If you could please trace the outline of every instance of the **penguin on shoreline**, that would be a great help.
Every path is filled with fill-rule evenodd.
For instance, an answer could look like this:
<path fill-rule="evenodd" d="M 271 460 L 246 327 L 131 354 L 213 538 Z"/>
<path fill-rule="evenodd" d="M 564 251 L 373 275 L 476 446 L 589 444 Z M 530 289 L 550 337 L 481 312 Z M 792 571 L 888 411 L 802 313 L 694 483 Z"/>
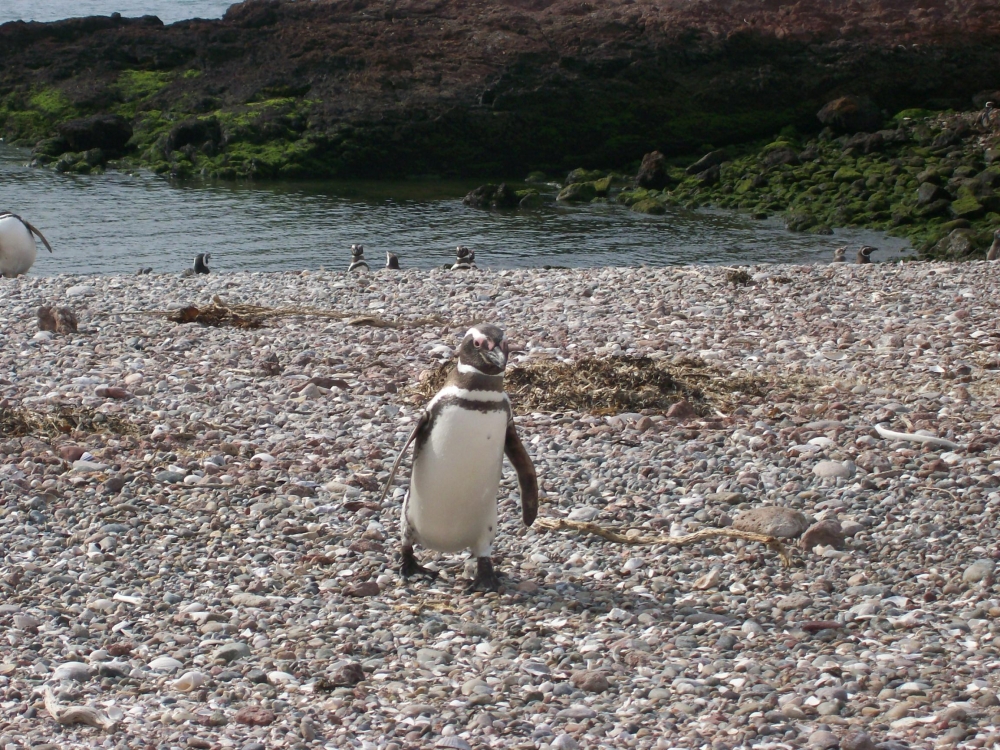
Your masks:
<path fill-rule="evenodd" d="M 352 244 L 350 248 L 352 259 L 348 269 L 348 273 L 356 271 L 365 270 L 367 271 L 371 269 L 364 257 L 364 249 L 363 245 L 357 244 Z"/>
<path fill-rule="evenodd" d="M 834 249 L 834 257 L 831 263 L 844 263 L 847 246 L 843 246 Z"/>
<path fill-rule="evenodd" d="M 877 248 L 865 245 L 858 249 L 856 261 L 859 264 L 867 264 L 871 263 L 871 254 L 877 250 Z"/>
<path fill-rule="evenodd" d="M 210 270 L 207 264 L 211 257 L 211 253 L 200 253 L 195 258 L 193 264 L 193 272 L 196 274 L 209 274 Z"/>
<path fill-rule="evenodd" d="M 456 262 L 451 266 L 451 270 L 464 270 L 476 268 L 474 251 L 463 245 L 456 247 Z"/>
<path fill-rule="evenodd" d="M 29 271 L 37 256 L 36 236 L 40 239 L 48 251 L 52 254 L 52 247 L 42 233 L 30 223 L 10 211 L 0 210 L 0 276 L 14 278 Z"/>
<path fill-rule="evenodd" d="M 403 503 L 401 525 L 401 573 L 404 578 L 419 574 L 436 577 L 435 573 L 418 564 L 414 551 L 415 543 L 443 553 L 470 548 L 477 559 L 477 574 L 471 590 L 496 591 L 501 583 L 492 563 L 492 548 L 497 528 L 497 498 L 504 454 L 516 470 L 520 492 L 523 524 L 530 527 L 538 513 L 538 483 L 533 465 L 516 431 L 509 399 L 504 391 L 504 373 L 510 349 L 502 329 L 490 324 L 477 324 L 468 330 L 458 350 L 458 363 L 439 392 L 428 403 L 394 463 L 382 495 L 383 501 L 409 444 L 413 443 L 413 464 L 409 488 Z"/>
<path fill-rule="evenodd" d="M 994 231 L 994 239 L 987 253 L 986 258 L 987 261 L 995 261 L 1000 260 L 1000 228 Z"/>
<path fill-rule="evenodd" d="M 385 268 L 389 270 L 400 270 L 400 265 L 399 260 L 397 255 L 386 250 L 386 263 Z"/>

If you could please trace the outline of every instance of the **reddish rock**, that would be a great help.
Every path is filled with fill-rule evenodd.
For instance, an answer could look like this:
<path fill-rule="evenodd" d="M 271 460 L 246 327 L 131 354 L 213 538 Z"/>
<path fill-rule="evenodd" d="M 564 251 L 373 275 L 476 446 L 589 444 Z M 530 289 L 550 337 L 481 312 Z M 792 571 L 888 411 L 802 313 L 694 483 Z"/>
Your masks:
<path fill-rule="evenodd" d="M 876 104 L 866 97 L 845 96 L 826 103 L 817 113 L 817 117 L 822 123 L 842 132 L 851 133 L 862 131 L 869 132 L 879 130 L 883 123 L 882 113 Z"/>
<path fill-rule="evenodd" d="M 813 524 L 803 534 L 800 540 L 800 545 L 803 550 L 809 550 L 818 545 L 831 546 L 837 549 L 844 549 L 844 534 L 839 522 L 834 519 L 827 519 Z"/>
<path fill-rule="evenodd" d="M 686 420 L 694 418 L 697 414 L 694 409 L 687 401 L 681 400 L 671 405 L 668 410 L 666 416 L 670 418 L 681 420 Z"/>
<path fill-rule="evenodd" d="M 132 395 L 123 388 L 115 386 L 100 386 L 95 389 L 95 395 L 102 398 L 107 398 L 119 400 L 124 400 L 131 399 Z"/>
<path fill-rule="evenodd" d="M 804 631 L 810 633 L 814 633 L 830 629 L 841 629 L 843 625 L 834 621 L 809 621 L 802 623 L 799 627 Z"/>
<path fill-rule="evenodd" d="M 370 580 L 346 587 L 343 591 L 344 595 L 349 596 L 360 597 L 377 596 L 380 592 L 380 588 L 376 582 Z"/>
<path fill-rule="evenodd" d="M 361 664 L 355 662 L 351 662 L 338 667 L 329 680 L 334 686 L 345 686 L 352 687 L 366 678 Z"/>
<path fill-rule="evenodd" d="M 665 156 L 657 150 L 644 155 L 642 162 L 637 174 L 636 183 L 638 187 L 649 189 L 661 190 L 673 182 L 667 170 L 667 162 Z"/>
<path fill-rule="evenodd" d="M 579 671 L 573 673 L 571 677 L 571 683 L 576 687 L 587 692 L 598 693 L 604 692 L 608 690 L 610 686 L 608 679 L 604 674 L 594 671 Z"/>
<path fill-rule="evenodd" d="M 43 306 L 38 308 L 37 314 L 39 330 L 60 333 L 78 333 L 78 321 L 74 312 L 69 307 L 61 307 Z"/>
<path fill-rule="evenodd" d="M 276 720 L 276 714 L 269 710 L 258 707 L 244 707 L 237 712 L 234 720 L 238 723 L 253 726 L 264 726 L 269 725 Z"/>
<path fill-rule="evenodd" d="M 62 459 L 69 462 L 74 462 L 80 459 L 87 450 L 86 448 L 74 445 L 64 445 L 59 448 L 59 453 Z"/>

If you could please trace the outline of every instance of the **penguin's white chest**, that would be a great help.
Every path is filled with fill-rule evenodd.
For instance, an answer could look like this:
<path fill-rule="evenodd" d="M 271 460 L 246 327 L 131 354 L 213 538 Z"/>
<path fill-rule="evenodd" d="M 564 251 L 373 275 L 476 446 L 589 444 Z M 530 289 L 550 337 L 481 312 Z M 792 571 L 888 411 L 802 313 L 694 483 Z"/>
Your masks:
<path fill-rule="evenodd" d="M 479 411 L 452 405 L 443 408 L 434 421 L 431 431 L 415 458 L 407 504 L 407 519 L 422 543 L 429 548 L 445 552 L 454 552 L 470 547 L 478 555 L 490 547 L 496 532 L 497 508 L 496 500 L 501 474 L 507 422 L 507 410 Z"/>
<path fill-rule="evenodd" d="M 0 275 L 11 278 L 27 272 L 32 266 L 36 258 L 37 250 L 35 241 L 30 231 L 19 219 L 11 216 L 0 218 Z"/>

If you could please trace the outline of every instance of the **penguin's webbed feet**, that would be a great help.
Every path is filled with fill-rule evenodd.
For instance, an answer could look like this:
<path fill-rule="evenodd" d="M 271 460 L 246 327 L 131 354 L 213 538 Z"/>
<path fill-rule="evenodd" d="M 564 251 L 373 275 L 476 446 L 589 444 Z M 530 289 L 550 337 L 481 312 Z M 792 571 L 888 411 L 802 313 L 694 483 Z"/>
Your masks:
<path fill-rule="evenodd" d="M 501 584 L 500 578 L 495 570 L 490 557 L 478 557 L 478 562 L 477 575 L 469 588 L 470 593 L 475 591 L 484 592 L 497 592 Z"/>
<path fill-rule="evenodd" d="M 401 553 L 402 560 L 400 568 L 400 573 L 405 580 L 416 575 L 421 575 L 433 580 L 438 577 L 438 572 L 429 569 L 418 564 L 412 546 L 403 546 Z"/>

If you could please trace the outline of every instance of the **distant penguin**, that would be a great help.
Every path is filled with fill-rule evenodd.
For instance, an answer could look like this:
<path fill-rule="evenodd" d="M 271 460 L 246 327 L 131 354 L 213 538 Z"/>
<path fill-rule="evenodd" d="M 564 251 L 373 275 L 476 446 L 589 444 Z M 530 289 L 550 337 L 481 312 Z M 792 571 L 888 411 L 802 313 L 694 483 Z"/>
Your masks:
<path fill-rule="evenodd" d="M 857 253 L 857 258 L 856 262 L 859 264 L 866 264 L 871 263 L 871 254 L 878 249 L 871 246 L 862 246 Z"/>
<path fill-rule="evenodd" d="M 986 256 L 986 261 L 995 261 L 1000 260 L 1000 228 L 994 231 L 994 238 L 990 248 Z"/>
<path fill-rule="evenodd" d="M 538 487 L 535 469 L 518 435 L 508 397 L 504 391 L 504 373 L 510 350 L 503 331 L 495 325 L 479 324 L 468 330 L 458 350 L 458 363 L 439 392 L 430 400 L 394 463 L 383 494 L 383 500 L 410 441 L 414 444 L 411 481 L 402 506 L 401 573 L 405 578 L 416 574 L 437 575 L 419 565 L 414 554 L 415 543 L 443 552 L 457 552 L 469 547 L 477 558 L 477 575 L 471 588 L 482 591 L 496 591 L 500 583 L 492 562 L 492 548 L 497 529 L 497 498 L 504 454 L 510 461 L 518 476 L 523 523 L 528 527 L 535 521 L 538 505 Z"/>
<path fill-rule="evenodd" d="M 352 260 L 347 271 L 350 272 L 365 270 L 370 270 L 369 266 L 364 257 L 364 247 L 359 244 L 352 244 L 350 249 L 351 251 Z"/>
<path fill-rule="evenodd" d="M 193 270 L 195 274 L 209 274 L 210 270 L 207 264 L 211 257 L 210 253 L 200 253 L 195 257 L 193 265 Z"/>
<path fill-rule="evenodd" d="M 152 267 L 141 267 L 136 271 L 136 275 L 147 275 L 152 273 Z"/>
<path fill-rule="evenodd" d="M 456 248 L 456 262 L 452 265 L 451 270 L 464 270 L 476 268 L 475 261 L 475 253 L 465 246 L 461 245 Z"/>
<path fill-rule="evenodd" d="M 393 253 L 386 251 L 386 263 L 385 268 L 391 270 L 400 270 L 400 266 L 398 256 Z"/>
<path fill-rule="evenodd" d="M 834 252 L 833 263 L 845 263 L 845 255 L 847 248 L 846 246 L 842 247 L 835 248 Z"/>
<path fill-rule="evenodd" d="M 0 211 L 0 275 L 7 278 L 14 278 L 29 271 L 36 259 L 37 251 L 35 236 L 39 238 L 51 254 L 53 248 L 39 230 L 19 216 L 8 211 Z"/>

